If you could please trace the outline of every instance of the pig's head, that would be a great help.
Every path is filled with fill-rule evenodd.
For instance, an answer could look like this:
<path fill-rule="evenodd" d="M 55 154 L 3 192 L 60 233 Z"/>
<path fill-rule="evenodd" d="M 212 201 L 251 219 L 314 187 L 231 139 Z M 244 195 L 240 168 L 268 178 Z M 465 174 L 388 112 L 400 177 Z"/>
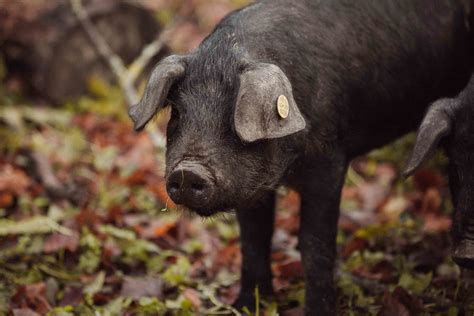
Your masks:
<path fill-rule="evenodd" d="M 172 107 L 171 116 L 167 129 L 166 176 L 168 194 L 174 202 L 185 206 L 201 215 L 209 216 L 219 211 L 251 206 L 264 193 L 275 188 L 295 157 L 294 143 L 287 137 L 305 128 L 305 121 L 295 102 L 289 80 L 280 68 L 272 64 L 246 61 L 224 54 L 211 55 L 198 52 L 192 55 L 168 57 L 157 65 L 152 74 L 141 102 L 131 108 L 129 112 L 137 130 L 142 129 L 157 112 L 168 104 Z M 281 102 L 280 112 L 276 107 L 279 98 Z"/>

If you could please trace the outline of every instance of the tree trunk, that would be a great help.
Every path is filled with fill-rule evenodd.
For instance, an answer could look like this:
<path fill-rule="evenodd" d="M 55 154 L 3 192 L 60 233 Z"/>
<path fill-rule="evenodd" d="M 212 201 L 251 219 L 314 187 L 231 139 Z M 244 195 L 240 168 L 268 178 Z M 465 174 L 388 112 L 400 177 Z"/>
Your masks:
<path fill-rule="evenodd" d="M 87 83 L 91 76 L 98 76 L 108 81 L 115 79 L 107 65 L 97 52 L 73 12 L 68 0 L 38 0 L 30 2 L 20 0 L 3 2 L 0 6 L 0 52 L 4 58 L 9 76 L 19 77 L 28 92 L 36 93 L 56 103 L 63 103 L 87 92 Z M 157 36 L 161 29 L 152 13 L 145 8 L 118 0 L 92 0 L 83 2 L 91 20 L 114 52 L 128 64 L 139 55 L 143 47 Z"/>

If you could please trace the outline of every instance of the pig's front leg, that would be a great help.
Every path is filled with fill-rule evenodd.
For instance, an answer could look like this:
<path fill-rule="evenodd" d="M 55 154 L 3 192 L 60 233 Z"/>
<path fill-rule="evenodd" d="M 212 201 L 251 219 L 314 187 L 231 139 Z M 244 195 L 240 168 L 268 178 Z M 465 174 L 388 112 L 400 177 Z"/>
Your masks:
<path fill-rule="evenodd" d="M 341 156 L 336 155 L 329 157 L 321 157 L 310 167 L 306 168 L 305 182 L 301 189 L 301 220 L 299 241 L 305 275 L 306 294 L 305 299 L 305 315 L 336 315 L 336 297 L 333 278 L 336 253 L 336 238 L 339 213 L 341 191 L 347 167 L 346 160 Z"/>
<path fill-rule="evenodd" d="M 274 225 L 275 192 L 271 192 L 264 197 L 258 205 L 247 209 L 242 209 L 237 211 L 237 216 L 240 228 L 242 258 L 241 281 L 241 289 L 239 297 L 234 304 L 235 307 L 240 309 L 246 306 L 252 311 L 255 307 L 255 289 L 258 285 L 260 295 L 265 296 L 273 294 L 271 266 L 271 241 L 273 233 Z"/>

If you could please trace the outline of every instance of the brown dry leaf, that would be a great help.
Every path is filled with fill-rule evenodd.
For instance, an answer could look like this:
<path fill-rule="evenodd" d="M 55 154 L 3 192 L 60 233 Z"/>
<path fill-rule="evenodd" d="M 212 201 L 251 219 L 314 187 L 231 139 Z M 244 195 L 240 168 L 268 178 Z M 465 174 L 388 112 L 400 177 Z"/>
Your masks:
<path fill-rule="evenodd" d="M 27 307 L 32 309 L 37 312 L 43 315 L 47 313 L 51 308 L 51 307 L 46 297 L 46 285 L 43 281 L 39 283 L 31 284 L 18 287 L 17 291 L 12 300 L 16 306 L 23 308 Z"/>
<path fill-rule="evenodd" d="M 391 263 L 387 261 L 382 261 L 378 263 L 373 267 L 369 269 L 369 266 L 362 266 L 352 271 L 352 274 L 367 279 L 379 281 L 384 283 L 388 283 L 396 281 L 397 277 L 395 269 Z"/>
<path fill-rule="evenodd" d="M 191 288 L 186 288 L 183 292 L 184 297 L 188 299 L 192 304 L 195 308 L 198 311 L 202 304 L 202 302 L 199 296 L 199 292 Z"/>
<path fill-rule="evenodd" d="M 379 314 L 381 316 L 407 316 L 418 315 L 425 310 L 424 309 L 423 302 L 419 299 L 409 294 L 406 290 L 401 287 L 397 287 L 392 293 L 386 292 L 383 298 L 382 308 Z"/>
<path fill-rule="evenodd" d="M 301 261 L 291 261 L 281 264 L 275 265 L 273 269 L 276 276 L 284 278 L 299 278 L 303 277 L 304 273 Z"/>
<path fill-rule="evenodd" d="M 59 305 L 64 306 L 68 305 L 75 306 L 76 306 L 82 301 L 83 297 L 83 291 L 82 287 L 74 286 L 66 286 L 65 290 L 64 291 L 64 296 Z"/>
<path fill-rule="evenodd" d="M 365 240 L 360 238 L 353 238 L 351 241 L 344 245 L 344 246 L 340 252 L 340 256 L 343 258 L 348 258 L 353 252 L 361 250 L 366 248 L 367 244 Z"/>
<path fill-rule="evenodd" d="M 384 295 L 383 300 L 382 307 L 379 313 L 379 316 L 411 316 L 409 310 L 401 303 L 400 303 L 391 293 L 387 292 Z"/>
<path fill-rule="evenodd" d="M 433 233 L 445 232 L 450 230 L 452 224 L 452 220 L 448 217 L 443 215 L 430 214 L 426 214 L 424 217 L 424 223 L 423 230 L 424 232 Z"/>
<path fill-rule="evenodd" d="M 213 265 L 215 269 L 219 269 L 222 267 L 226 267 L 230 270 L 232 270 L 231 266 L 232 267 L 240 266 L 241 256 L 240 249 L 237 244 L 232 242 L 223 248 L 219 249 L 215 254 L 214 264 Z"/>
<path fill-rule="evenodd" d="M 56 252 L 60 250 L 65 249 L 71 252 L 75 252 L 79 244 L 79 236 L 77 232 L 74 232 L 69 236 L 57 233 L 55 233 L 47 237 L 44 243 L 43 247 L 43 251 L 47 254 Z"/>
<path fill-rule="evenodd" d="M 13 194 L 9 192 L 0 192 L 0 208 L 6 208 L 10 206 L 11 206 L 14 201 Z"/>
<path fill-rule="evenodd" d="M 164 284 L 161 278 L 148 276 L 144 278 L 126 277 L 124 278 L 120 295 L 124 297 L 135 299 L 139 299 L 143 297 L 150 297 L 163 298 L 163 286 Z"/>
<path fill-rule="evenodd" d="M 155 227 L 154 230 L 154 236 L 156 237 L 160 237 L 167 234 L 170 230 L 176 227 L 176 222 L 169 222 L 171 223 L 167 223 L 159 227 Z"/>
<path fill-rule="evenodd" d="M 76 222 L 79 227 L 87 226 L 88 227 L 93 229 L 99 225 L 103 222 L 103 219 L 96 213 L 92 211 L 85 209 L 83 209 L 76 217 Z"/>
<path fill-rule="evenodd" d="M 135 166 L 139 168 L 137 171 L 143 171 L 141 172 L 149 171 L 153 172 L 156 168 L 156 158 L 153 144 L 150 139 L 146 133 L 142 133 L 137 135 L 134 140 L 130 149 L 126 152 L 117 157 L 116 164 L 119 168 L 126 168 L 131 166 Z M 140 180 L 140 174 L 133 174 L 126 180 L 132 183 Z"/>
<path fill-rule="evenodd" d="M 177 226 L 177 221 L 166 221 L 157 218 L 157 219 L 148 220 L 148 222 L 141 222 L 133 226 L 133 228 L 138 235 L 142 238 L 147 239 L 152 239 L 165 237 L 173 232 L 173 236 L 176 235 L 174 230 Z M 125 220 L 129 222 L 129 219 Z"/>
<path fill-rule="evenodd" d="M 5 165 L 0 168 L 0 191 L 5 192 L 9 192 L 18 195 L 24 193 L 30 184 L 30 180 L 24 172 L 18 169 L 14 169 L 11 165 Z"/>
<path fill-rule="evenodd" d="M 297 213 L 299 210 L 301 201 L 300 200 L 300 196 L 297 192 L 293 190 L 289 190 L 288 194 L 279 200 L 278 204 L 279 208 L 280 209 L 288 211 L 291 213 Z"/>
<path fill-rule="evenodd" d="M 442 200 L 440 192 L 438 188 L 427 188 L 422 198 L 422 203 L 421 212 L 424 213 L 439 213 L 441 208 Z"/>

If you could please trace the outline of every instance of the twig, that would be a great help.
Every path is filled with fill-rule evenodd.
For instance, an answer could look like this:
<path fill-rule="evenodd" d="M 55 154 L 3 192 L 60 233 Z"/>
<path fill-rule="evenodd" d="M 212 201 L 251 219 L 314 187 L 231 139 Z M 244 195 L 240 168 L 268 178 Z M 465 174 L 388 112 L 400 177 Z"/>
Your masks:
<path fill-rule="evenodd" d="M 165 28 L 161 33 L 159 37 L 145 47 L 140 54 L 130 65 L 127 69 L 122 59 L 116 54 L 112 50 L 103 37 L 91 21 L 88 14 L 83 5 L 82 0 L 70 0 L 72 9 L 84 30 L 100 56 L 106 61 L 117 80 L 124 93 L 126 99 L 129 106 L 133 105 L 139 102 L 140 98 L 135 87 L 135 82 L 144 69 L 148 64 L 162 49 L 168 40 L 172 32 L 180 19 L 176 19 Z M 166 140 L 165 136 L 156 128 L 148 131 L 150 137 L 155 146 L 161 150 L 165 148 Z"/>
<path fill-rule="evenodd" d="M 169 24 L 162 32 L 159 37 L 152 42 L 147 45 L 142 51 L 140 55 L 131 63 L 128 69 L 126 82 L 133 85 L 138 77 L 150 61 L 155 56 L 162 50 L 166 43 L 169 39 L 176 26 L 180 23 L 181 19 L 178 18 Z"/>
<path fill-rule="evenodd" d="M 82 0 L 70 0 L 72 9 L 90 40 L 93 44 L 99 54 L 109 66 L 112 71 L 119 81 L 119 83 L 124 90 L 127 100 L 130 104 L 134 104 L 136 99 L 139 99 L 136 95 L 136 91 L 130 91 L 124 84 L 123 78 L 126 76 L 127 70 L 121 58 L 112 51 L 110 47 L 89 18 L 88 14 L 83 5 Z"/>
<path fill-rule="evenodd" d="M 54 197 L 59 198 L 68 198 L 68 194 L 63 185 L 56 177 L 48 160 L 45 156 L 38 152 L 28 152 L 28 153 L 34 164 L 35 170 L 37 174 L 44 186 L 47 192 Z"/>

